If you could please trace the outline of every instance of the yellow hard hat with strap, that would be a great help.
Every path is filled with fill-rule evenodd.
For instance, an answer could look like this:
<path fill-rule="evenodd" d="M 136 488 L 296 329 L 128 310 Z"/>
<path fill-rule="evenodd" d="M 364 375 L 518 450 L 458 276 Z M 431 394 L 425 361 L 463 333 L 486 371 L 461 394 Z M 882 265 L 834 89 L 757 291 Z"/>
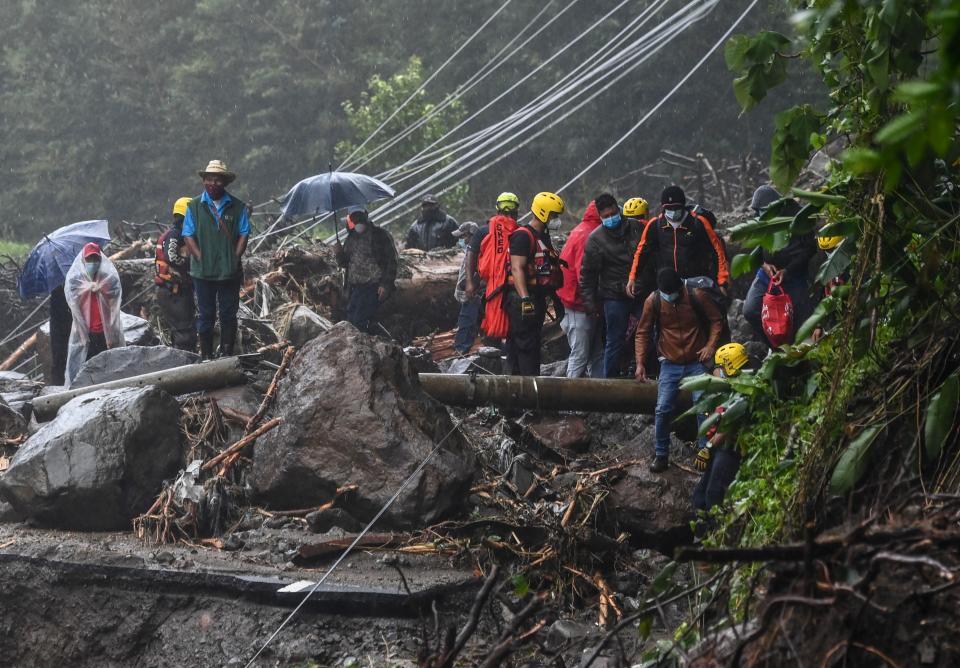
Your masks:
<path fill-rule="evenodd" d="M 187 208 L 191 200 L 191 197 L 181 197 L 174 202 L 172 214 L 177 215 L 186 216 Z"/>
<path fill-rule="evenodd" d="M 537 219 L 544 223 L 547 223 L 551 214 L 563 214 L 565 207 L 563 200 L 556 194 L 549 192 L 540 192 L 534 198 L 531 207 L 531 211 Z"/>
<path fill-rule="evenodd" d="M 623 206 L 623 214 L 628 217 L 633 218 L 638 218 L 646 216 L 648 212 L 648 202 L 643 198 L 637 196 L 626 201 Z"/>

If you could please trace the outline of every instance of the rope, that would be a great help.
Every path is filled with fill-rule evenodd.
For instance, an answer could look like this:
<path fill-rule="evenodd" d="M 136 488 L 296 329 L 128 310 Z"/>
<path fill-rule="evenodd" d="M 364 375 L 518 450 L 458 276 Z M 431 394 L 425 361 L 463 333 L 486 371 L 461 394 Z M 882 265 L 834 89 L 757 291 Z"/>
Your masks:
<path fill-rule="evenodd" d="M 459 428 L 461 422 L 455 422 L 454 426 L 447 433 L 426 456 L 419 465 L 401 485 L 394 494 L 384 505 L 320 579 L 259 649 L 246 666 L 246 668 L 250 668 L 261 654 L 298 613 L 310 598 L 329 577 L 343 561 L 380 518 L 400 496 L 402 492 L 406 489 L 448 438 Z"/>
<path fill-rule="evenodd" d="M 501 6 L 476 30 L 435 71 L 370 134 L 360 145 L 356 147 L 338 167 L 338 171 L 342 170 L 357 153 L 376 135 L 439 74 L 458 54 L 472 42 L 474 38 L 510 4 L 513 0 L 505 0 Z"/>

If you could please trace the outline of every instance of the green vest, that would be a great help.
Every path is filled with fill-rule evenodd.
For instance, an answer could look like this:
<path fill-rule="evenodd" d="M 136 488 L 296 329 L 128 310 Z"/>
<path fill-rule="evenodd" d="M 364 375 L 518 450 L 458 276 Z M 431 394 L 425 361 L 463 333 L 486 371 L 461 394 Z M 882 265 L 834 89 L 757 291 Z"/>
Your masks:
<path fill-rule="evenodd" d="M 235 253 L 240 219 L 245 203 L 231 196 L 231 200 L 224 209 L 222 216 L 223 230 L 218 222 L 209 205 L 201 201 L 202 195 L 193 198 L 188 206 L 195 223 L 194 238 L 201 251 L 202 259 L 191 256 L 190 263 L 190 276 L 206 280 L 224 280 L 236 278 L 241 272 L 240 262 Z"/>

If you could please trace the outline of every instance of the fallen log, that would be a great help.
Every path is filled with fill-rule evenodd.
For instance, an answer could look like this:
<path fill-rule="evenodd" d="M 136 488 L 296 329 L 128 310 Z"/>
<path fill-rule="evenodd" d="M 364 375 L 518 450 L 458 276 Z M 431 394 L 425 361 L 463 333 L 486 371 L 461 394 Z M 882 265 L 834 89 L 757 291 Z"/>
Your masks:
<path fill-rule="evenodd" d="M 170 394 L 177 395 L 244 384 L 247 380 L 239 357 L 230 357 L 200 364 L 187 365 L 166 370 L 107 382 L 35 398 L 32 403 L 33 412 L 39 422 L 52 419 L 63 405 L 76 397 L 100 390 L 156 385 Z"/>
<path fill-rule="evenodd" d="M 448 405 L 468 408 L 490 405 L 504 408 L 654 414 L 657 402 L 658 386 L 653 382 L 642 383 L 630 380 L 550 377 L 447 374 L 432 374 L 420 373 L 419 379 L 424 391 L 440 402 Z M 676 401 L 677 413 L 683 412 L 692 405 L 690 392 L 679 391 Z"/>

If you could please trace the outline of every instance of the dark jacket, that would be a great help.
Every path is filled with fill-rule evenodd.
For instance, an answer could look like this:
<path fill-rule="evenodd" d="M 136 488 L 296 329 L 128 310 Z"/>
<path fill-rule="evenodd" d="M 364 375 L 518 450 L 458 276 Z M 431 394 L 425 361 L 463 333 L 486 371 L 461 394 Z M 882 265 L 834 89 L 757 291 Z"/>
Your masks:
<path fill-rule="evenodd" d="M 450 248 L 455 247 L 457 240 L 452 233 L 458 229 L 458 222 L 440 209 L 437 213 L 434 217 L 428 219 L 420 218 L 409 229 L 406 239 L 406 248 L 428 251 L 438 248 Z"/>
<path fill-rule="evenodd" d="M 378 286 L 393 290 L 397 275 L 397 253 L 393 238 L 388 231 L 370 224 L 369 233 L 373 235 L 372 239 L 374 260 L 380 269 L 380 278 L 377 282 Z M 336 259 L 339 266 L 348 270 L 350 258 L 358 241 L 358 232 L 350 231 L 342 246 L 336 246 Z M 349 274 L 345 283 L 350 284 Z"/>
<path fill-rule="evenodd" d="M 786 247 L 774 253 L 763 249 L 763 262 L 775 266 L 778 270 L 785 269 L 790 280 L 801 279 L 806 281 L 808 264 L 818 250 L 813 232 L 807 234 L 794 236 Z M 791 199 L 779 215 L 788 216 L 795 216 L 800 210 L 800 205 Z"/>
<path fill-rule="evenodd" d="M 644 276 L 655 275 L 655 271 L 666 266 L 672 267 L 684 278 L 707 276 L 715 280 L 718 286 L 726 285 L 729 280 L 729 267 L 724 244 L 705 216 L 694 214 L 688 206 L 688 214 L 677 229 L 673 228 L 662 213 L 648 222 L 635 254 L 629 278 L 636 280 Z M 649 266 L 652 262 L 654 268 L 651 273 Z"/>
<path fill-rule="evenodd" d="M 659 294 L 656 290 L 647 297 L 635 335 L 636 349 L 636 358 L 638 365 L 644 365 L 648 348 L 653 338 L 654 324 L 658 325 L 657 356 L 677 364 L 687 364 L 698 360 L 697 352 L 705 346 L 716 350 L 723 328 L 722 315 L 708 294 L 700 289 L 695 290 L 696 297 L 706 321 L 702 321 L 696 307 L 692 303 L 685 287 L 681 298 L 673 305 L 659 298 Z M 654 312 L 659 301 L 659 314 Z"/>
<path fill-rule="evenodd" d="M 581 265 L 578 292 L 586 312 L 599 312 L 602 300 L 627 299 L 626 288 L 635 252 L 645 228 L 641 223 L 623 218 L 621 225 L 615 230 L 607 229 L 601 225 L 590 234 L 586 243 Z"/>

